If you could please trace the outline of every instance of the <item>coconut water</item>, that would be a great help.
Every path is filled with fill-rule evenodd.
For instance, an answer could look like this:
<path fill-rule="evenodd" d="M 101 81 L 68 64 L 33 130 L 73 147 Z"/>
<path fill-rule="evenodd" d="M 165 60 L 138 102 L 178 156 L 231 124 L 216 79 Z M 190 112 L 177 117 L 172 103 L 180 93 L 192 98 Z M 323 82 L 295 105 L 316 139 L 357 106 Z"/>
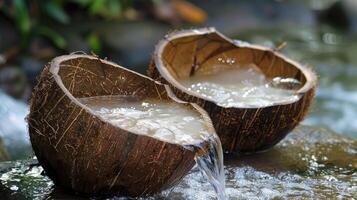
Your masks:
<path fill-rule="evenodd" d="M 245 108 L 258 107 L 264 107 L 279 104 L 287 104 L 299 100 L 300 95 L 296 94 L 296 91 L 301 85 L 300 81 L 289 77 L 276 77 L 272 79 L 268 79 L 260 69 L 255 64 L 239 65 L 235 64 L 235 59 L 230 59 L 226 61 L 221 59 L 220 62 L 225 62 L 223 64 L 212 66 L 212 69 L 200 72 L 199 70 L 192 76 L 187 79 L 178 80 L 180 83 L 190 91 L 195 92 L 223 107 L 241 107 Z"/>
<path fill-rule="evenodd" d="M 219 200 L 225 199 L 225 183 L 222 148 L 220 141 L 216 134 L 212 135 L 207 129 L 203 119 L 201 115 L 188 107 L 184 105 L 167 101 L 161 101 L 149 99 L 142 99 L 132 96 L 121 96 L 102 96 L 83 98 L 78 99 L 81 103 L 88 107 L 96 115 L 115 126 L 137 134 L 144 134 L 165 142 L 183 145 L 187 149 L 199 148 L 198 153 L 195 158 L 198 167 L 211 184 L 217 194 Z M 202 146 L 204 141 L 208 141 L 208 145 Z"/>

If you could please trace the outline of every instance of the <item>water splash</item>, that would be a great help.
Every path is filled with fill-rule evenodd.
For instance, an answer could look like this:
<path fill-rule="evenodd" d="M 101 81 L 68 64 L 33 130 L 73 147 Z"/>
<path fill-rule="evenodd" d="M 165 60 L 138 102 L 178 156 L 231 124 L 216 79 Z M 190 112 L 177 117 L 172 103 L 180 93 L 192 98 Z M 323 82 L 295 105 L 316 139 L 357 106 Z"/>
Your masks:
<path fill-rule="evenodd" d="M 196 162 L 199 169 L 204 176 L 204 177 L 208 179 L 208 181 L 214 189 L 217 196 L 218 200 L 226 200 L 225 185 L 225 179 L 223 159 L 223 153 L 221 143 L 218 137 L 219 136 L 217 136 L 210 140 L 207 149 L 207 153 L 203 155 L 195 157 Z"/>

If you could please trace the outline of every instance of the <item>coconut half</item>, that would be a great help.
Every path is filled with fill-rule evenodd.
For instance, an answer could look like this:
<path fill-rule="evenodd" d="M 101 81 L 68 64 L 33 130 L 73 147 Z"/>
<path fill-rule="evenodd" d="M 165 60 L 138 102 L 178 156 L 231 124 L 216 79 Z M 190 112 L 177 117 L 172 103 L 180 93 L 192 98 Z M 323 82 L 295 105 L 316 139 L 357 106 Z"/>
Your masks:
<path fill-rule="evenodd" d="M 202 28 L 204 29 L 183 30 L 166 35 L 165 38 L 158 43 L 155 49 L 154 58 L 149 67 L 148 71 L 148 75 L 156 80 L 169 85 L 177 97 L 185 101 L 196 103 L 205 109 L 209 114 L 216 130 L 221 140 L 223 148 L 226 152 L 253 152 L 265 150 L 273 146 L 286 136 L 304 117 L 307 113 L 311 105 L 315 92 L 317 80 L 316 74 L 309 68 L 290 59 L 272 49 L 256 45 L 252 45 L 244 42 L 231 40 L 220 33 L 213 28 Z M 302 85 L 295 91 L 300 98 L 293 102 L 277 103 L 269 106 L 257 107 L 224 107 L 217 105 L 217 103 L 195 91 L 190 90 L 179 82 L 180 80 L 188 78 L 197 72 L 209 72 L 220 57 L 227 58 L 233 58 L 244 65 L 248 65 L 252 63 L 260 69 L 267 78 L 282 77 L 290 77 L 299 81 Z"/>
<path fill-rule="evenodd" d="M 32 95 L 30 111 L 28 118 L 30 137 L 33 149 L 40 163 L 44 168 L 47 174 L 56 184 L 73 191 L 86 195 L 115 195 L 137 197 L 155 193 L 171 186 L 178 182 L 193 167 L 196 150 L 189 150 L 178 144 L 162 141 L 145 135 L 133 133 L 113 125 L 104 120 L 93 112 L 86 106 L 80 103 L 77 98 L 107 95 L 131 95 L 182 104 L 199 113 L 205 123 L 205 127 L 209 133 L 214 134 L 214 129 L 208 116 L 203 109 L 194 104 L 186 104 L 172 96 L 167 87 L 135 72 L 126 69 L 114 63 L 91 56 L 85 55 L 64 55 L 56 58 L 44 68 L 37 85 Z"/>

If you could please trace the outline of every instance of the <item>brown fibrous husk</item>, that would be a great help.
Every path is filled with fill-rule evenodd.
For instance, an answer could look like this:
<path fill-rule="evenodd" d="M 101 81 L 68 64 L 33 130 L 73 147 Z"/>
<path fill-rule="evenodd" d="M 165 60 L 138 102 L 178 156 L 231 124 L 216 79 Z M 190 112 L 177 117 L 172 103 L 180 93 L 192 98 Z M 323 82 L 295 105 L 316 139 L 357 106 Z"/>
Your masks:
<path fill-rule="evenodd" d="M 148 136 L 135 134 L 112 125 L 97 116 L 88 108 L 79 102 L 76 98 L 105 95 L 134 95 L 139 97 L 170 101 L 182 104 L 170 92 L 166 86 L 158 83 L 149 78 L 121 67 L 111 62 L 87 55 L 67 55 L 56 58 L 45 66 L 32 95 L 30 111 L 28 118 L 30 138 L 34 152 L 49 177 L 58 185 L 83 195 L 108 195 L 129 196 L 133 197 L 149 195 L 158 192 L 175 184 L 191 169 L 195 162 L 194 157 L 197 150 L 188 150 L 180 145 L 161 141 Z M 185 104 L 186 106 L 199 112 L 205 121 L 207 130 L 213 133 L 214 129 L 207 114 L 195 104 Z"/>
<path fill-rule="evenodd" d="M 216 130 L 222 142 L 223 149 L 227 152 L 254 152 L 266 150 L 273 146 L 286 136 L 301 121 L 308 112 L 315 94 L 317 79 L 316 74 L 308 67 L 300 64 L 284 56 L 276 50 L 256 45 L 249 44 L 245 42 L 231 40 L 212 28 L 199 29 L 178 31 L 169 34 L 157 44 L 152 61 L 148 69 L 148 75 L 154 79 L 170 86 L 177 97 L 185 101 L 196 103 L 205 109 L 209 114 Z M 269 78 L 278 77 L 287 77 L 294 78 L 300 81 L 303 85 L 295 92 L 302 97 L 296 102 L 264 107 L 252 108 L 222 107 L 196 92 L 190 91 L 179 83 L 178 79 L 186 79 L 198 71 L 203 72 L 211 70 L 213 65 L 215 65 L 219 57 L 226 58 L 233 58 L 242 65 L 253 63 L 258 66 L 263 73 Z"/>

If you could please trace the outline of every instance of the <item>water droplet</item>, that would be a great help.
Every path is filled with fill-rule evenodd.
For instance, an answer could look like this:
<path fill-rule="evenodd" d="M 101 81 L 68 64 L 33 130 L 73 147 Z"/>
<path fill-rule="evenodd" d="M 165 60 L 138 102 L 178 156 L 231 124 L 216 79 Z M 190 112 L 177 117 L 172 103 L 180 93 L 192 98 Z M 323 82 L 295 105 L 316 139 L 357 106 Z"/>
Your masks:
<path fill-rule="evenodd" d="M 294 90 L 296 90 L 300 88 L 302 83 L 298 80 L 293 78 L 288 78 L 276 77 L 272 79 L 272 81 L 268 84 L 271 85 L 273 87 L 285 89 Z"/>

